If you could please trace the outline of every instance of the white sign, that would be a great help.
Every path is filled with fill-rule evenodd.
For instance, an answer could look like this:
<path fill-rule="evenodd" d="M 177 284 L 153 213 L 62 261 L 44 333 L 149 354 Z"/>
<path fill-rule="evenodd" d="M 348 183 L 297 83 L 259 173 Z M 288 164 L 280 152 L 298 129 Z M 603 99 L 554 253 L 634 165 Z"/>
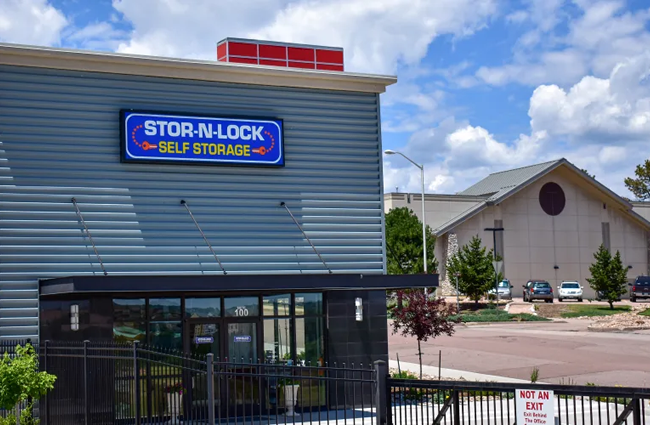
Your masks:
<path fill-rule="evenodd" d="M 492 262 L 495 270 L 496 274 L 499 274 L 501 270 L 503 263 L 503 261 L 494 261 Z"/>
<path fill-rule="evenodd" d="M 517 389 L 515 393 L 517 417 L 516 420 L 517 425 L 527 425 L 531 424 L 546 425 L 555 425 L 553 401 L 554 403 L 554 392 L 545 390 L 533 390 Z"/>
<path fill-rule="evenodd" d="M 237 306 L 235 310 L 235 315 L 239 317 L 244 317 L 249 315 L 249 310 L 244 306 Z"/>

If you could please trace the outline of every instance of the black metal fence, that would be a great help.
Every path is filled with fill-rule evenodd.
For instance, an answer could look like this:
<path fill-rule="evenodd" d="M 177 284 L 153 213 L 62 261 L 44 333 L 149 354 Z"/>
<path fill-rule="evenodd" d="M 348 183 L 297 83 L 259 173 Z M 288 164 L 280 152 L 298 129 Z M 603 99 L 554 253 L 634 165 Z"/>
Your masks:
<path fill-rule="evenodd" d="M 44 425 L 75 424 L 137 424 L 168 423 L 203 424 L 274 423 L 343 421 L 348 424 L 373 423 L 377 410 L 377 369 L 368 365 L 326 365 L 320 367 L 257 363 L 240 359 L 219 361 L 210 354 L 203 357 L 133 345 L 85 343 L 80 344 L 43 342 L 41 350 L 42 368 L 58 376 L 55 388 L 44 400 L 41 418 Z"/>
<path fill-rule="evenodd" d="M 517 390 L 534 390 L 553 391 L 554 422 L 536 422 L 534 419 L 526 423 L 554 423 L 560 425 L 628 424 L 643 425 L 650 422 L 650 413 L 648 403 L 650 399 L 650 389 L 564 385 L 527 384 L 451 381 L 394 380 L 390 378 L 387 383 L 387 425 L 436 425 L 440 424 L 459 425 L 463 424 L 506 425 L 517 423 L 517 407 L 515 394 Z"/>
<path fill-rule="evenodd" d="M 389 378 L 386 362 L 377 362 L 372 365 L 329 365 L 317 366 L 216 359 L 211 355 L 197 356 L 145 347 L 137 344 L 95 343 L 44 343 L 40 347 L 40 368 L 58 376 L 55 387 L 33 410 L 43 425 L 76 424 L 90 425 L 175 423 L 194 424 L 269 424 L 300 422 L 352 425 L 459 425 L 463 424 L 508 425 L 517 423 L 516 391 L 521 390 L 553 390 L 553 423 L 560 425 L 650 424 L 650 389 L 637 388 L 451 381 L 431 381 Z M 15 346 L 26 341 L 5 341 L 0 344 L 1 351 L 15 355 Z M 518 425 L 541 423 L 533 420 Z"/>

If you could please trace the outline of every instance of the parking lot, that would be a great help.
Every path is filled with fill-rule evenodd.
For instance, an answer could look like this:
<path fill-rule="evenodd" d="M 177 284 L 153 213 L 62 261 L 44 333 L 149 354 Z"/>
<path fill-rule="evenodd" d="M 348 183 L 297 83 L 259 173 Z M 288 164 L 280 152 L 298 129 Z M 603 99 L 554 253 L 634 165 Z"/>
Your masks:
<path fill-rule="evenodd" d="M 422 344 L 424 365 L 438 366 L 438 352 L 442 350 L 442 367 L 478 373 L 521 379 L 529 379 L 533 367 L 540 369 L 539 380 L 543 382 L 608 385 L 618 385 L 647 387 L 650 383 L 650 331 L 642 331 L 622 333 L 604 333 L 587 331 L 590 320 L 568 319 L 561 322 L 543 322 L 464 325 L 458 326 L 454 337 L 439 337 Z M 401 361 L 417 363 L 417 341 L 413 339 L 390 334 L 389 339 L 390 359 L 396 359 L 398 353 Z"/>

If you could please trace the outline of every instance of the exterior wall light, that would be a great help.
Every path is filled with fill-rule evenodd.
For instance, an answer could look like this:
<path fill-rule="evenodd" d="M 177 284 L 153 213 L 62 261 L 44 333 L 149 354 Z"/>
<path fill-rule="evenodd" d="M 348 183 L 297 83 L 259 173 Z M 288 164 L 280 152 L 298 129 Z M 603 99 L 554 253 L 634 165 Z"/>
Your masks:
<path fill-rule="evenodd" d="M 362 298 L 358 297 L 355 300 L 356 322 L 357 321 L 363 321 L 363 303 Z"/>
<path fill-rule="evenodd" d="M 79 306 L 76 304 L 72 304 L 70 307 L 70 312 L 71 330 L 74 331 L 78 331 L 79 329 Z"/>

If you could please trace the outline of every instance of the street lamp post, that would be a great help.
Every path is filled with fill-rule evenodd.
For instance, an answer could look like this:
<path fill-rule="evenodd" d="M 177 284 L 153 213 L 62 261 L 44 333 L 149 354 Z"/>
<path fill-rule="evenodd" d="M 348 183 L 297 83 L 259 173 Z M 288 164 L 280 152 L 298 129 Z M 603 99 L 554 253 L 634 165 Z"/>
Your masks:
<path fill-rule="evenodd" d="M 398 151 L 386 150 L 383 152 L 387 155 L 400 155 L 410 162 L 414 165 L 421 170 L 421 192 L 422 200 L 421 198 L 422 208 L 422 229 L 423 243 L 424 273 L 428 275 L 427 258 L 426 229 L 425 204 L 425 186 L 424 169 L 424 165 L 418 164 L 402 153 Z"/>
<path fill-rule="evenodd" d="M 496 228 L 485 228 L 484 231 L 491 231 L 493 234 L 493 250 L 494 258 L 495 280 L 495 294 L 497 309 L 499 304 L 498 281 L 497 256 L 496 247 L 496 232 L 500 231 L 504 231 L 504 227 L 500 227 Z"/>
<path fill-rule="evenodd" d="M 460 273 L 458 272 L 455 273 L 456 285 L 456 289 L 457 307 L 457 314 L 460 314 L 459 295 L 459 281 Z"/>

